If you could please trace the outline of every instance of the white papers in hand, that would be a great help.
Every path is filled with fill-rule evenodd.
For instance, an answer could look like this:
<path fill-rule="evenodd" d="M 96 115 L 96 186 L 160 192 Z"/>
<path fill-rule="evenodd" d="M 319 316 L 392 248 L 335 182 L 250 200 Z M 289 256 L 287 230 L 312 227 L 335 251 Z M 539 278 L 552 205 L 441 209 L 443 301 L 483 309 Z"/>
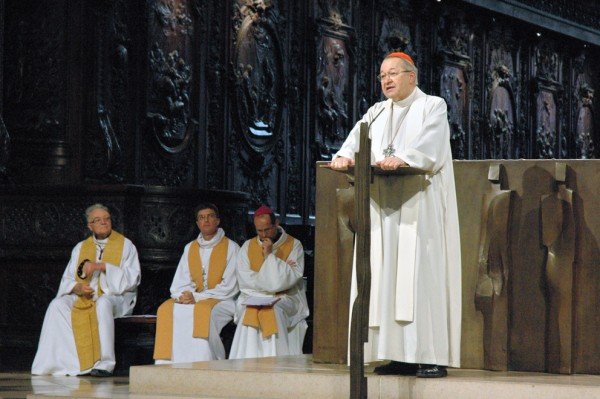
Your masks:
<path fill-rule="evenodd" d="M 249 306 L 272 306 L 282 298 L 278 297 L 267 297 L 253 296 L 249 296 L 243 303 L 244 305 Z"/>

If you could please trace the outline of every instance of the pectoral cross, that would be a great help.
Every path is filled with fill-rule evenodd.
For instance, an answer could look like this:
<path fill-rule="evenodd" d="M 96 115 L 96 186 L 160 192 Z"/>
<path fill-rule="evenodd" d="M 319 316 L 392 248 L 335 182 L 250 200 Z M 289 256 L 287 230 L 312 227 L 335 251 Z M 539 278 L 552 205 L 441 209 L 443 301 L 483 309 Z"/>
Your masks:
<path fill-rule="evenodd" d="M 383 155 L 386 157 L 390 157 L 394 155 L 395 151 L 395 150 L 392 145 L 393 144 L 389 144 L 383 151 Z"/>

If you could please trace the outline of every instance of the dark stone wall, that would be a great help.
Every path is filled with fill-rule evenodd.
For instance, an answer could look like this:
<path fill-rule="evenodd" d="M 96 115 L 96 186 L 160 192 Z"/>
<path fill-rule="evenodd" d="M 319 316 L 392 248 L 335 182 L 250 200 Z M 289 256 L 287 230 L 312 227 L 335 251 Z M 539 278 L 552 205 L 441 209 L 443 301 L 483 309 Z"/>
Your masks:
<path fill-rule="evenodd" d="M 0 291 L 0 353 L 5 346 L 30 348 L 21 361 L 28 368 L 45 308 L 56 287 L 69 252 L 81 235 L 71 233 L 56 246 L 56 234 L 79 231 L 82 222 L 77 216 L 85 205 L 100 200 L 114 201 L 114 194 L 98 194 L 96 188 L 110 186 L 119 191 L 141 186 L 138 214 L 145 234 L 136 236 L 143 251 L 144 287 L 148 312 L 156 295 L 151 281 L 167 280 L 189 229 L 187 221 L 167 227 L 180 210 L 205 195 L 197 192 L 243 193 L 233 217 L 243 219 L 246 211 L 261 203 L 268 203 L 282 215 L 283 221 L 305 240 L 308 261 L 312 265 L 316 161 L 330 159 L 358 118 L 381 96 L 376 76 L 382 56 L 391 50 L 403 50 L 415 56 L 422 90 L 446 98 L 452 131 L 452 146 L 455 159 L 522 158 L 595 158 L 599 155 L 600 113 L 592 98 L 600 84 L 600 7 L 593 2 L 571 5 L 569 1 L 403 0 L 322 0 L 300 1 L 266 0 L 78 0 L 0 0 L 0 209 L 2 233 L 0 240 L 0 267 L 9 289 Z M 22 279 L 35 284 L 34 303 L 20 328 L 7 317 L 21 302 L 18 287 Z M 40 274 L 37 251 L 54 253 L 51 267 Z M 53 191 L 76 186 L 68 202 Z M 0 370 L 23 369 L 1 358 Z M 125 214 L 124 203 L 115 203 L 115 211 Z"/>

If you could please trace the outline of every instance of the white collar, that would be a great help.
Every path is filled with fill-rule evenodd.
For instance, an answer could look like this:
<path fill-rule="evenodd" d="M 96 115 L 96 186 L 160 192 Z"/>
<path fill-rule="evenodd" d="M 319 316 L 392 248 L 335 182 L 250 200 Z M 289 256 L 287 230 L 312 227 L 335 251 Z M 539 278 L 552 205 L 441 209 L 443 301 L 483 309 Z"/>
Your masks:
<path fill-rule="evenodd" d="M 222 228 L 218 228 L 218 229 L 215 235 L 209 240 L 205 240 L 203 237 L 201 232 L 197 238 L 197 240 L 199 244 L 202 249 L 209 249 L 215 247 L 221 240 L 225 235 L 224 231 Z"/>
<path fill-rule="evenodd" d="M 405 107 L 411 105 L 414 100 L 415 100 L 417 96 L 418 89 L 415 85 L 415 87 L 409 96 L 402 100 L 397 101 L 393 101 L 393 104 L 400 107 Z"/>

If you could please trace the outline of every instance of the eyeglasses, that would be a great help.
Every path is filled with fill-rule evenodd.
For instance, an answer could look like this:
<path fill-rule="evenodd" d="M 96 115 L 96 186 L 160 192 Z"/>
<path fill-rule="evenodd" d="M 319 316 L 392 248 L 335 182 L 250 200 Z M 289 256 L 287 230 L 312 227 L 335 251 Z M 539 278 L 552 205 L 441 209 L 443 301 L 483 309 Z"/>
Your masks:
<path fill-rule="evenodd" d="M 403 71 L 393 71 L 389 72 L 386 74 L 381 74 L 377 75 L 377 79 L 378 81 L 382 81 L 389 77 L 391 79 L 395 78 L 397 76 L 402 73 L 408 72 L 412 72 L 414 71 L 405 70 Z"/>
<path fill-rule="evenodd" d="M 97 217 L 92 220 L 88 222 L 91 224 L 97 224 L 103 222 L 107 223 L 112 221 L 111 217 L 105 217 L 103 218 Z"/>
<path fill-rule="evenodd" d="M 213 219 L 217 219 L 217 215 L 215 213 L 211 213 L 207 215 L 199 215 L 197 218 L 197 220 L 202 221 L 208 221 Z"/>

